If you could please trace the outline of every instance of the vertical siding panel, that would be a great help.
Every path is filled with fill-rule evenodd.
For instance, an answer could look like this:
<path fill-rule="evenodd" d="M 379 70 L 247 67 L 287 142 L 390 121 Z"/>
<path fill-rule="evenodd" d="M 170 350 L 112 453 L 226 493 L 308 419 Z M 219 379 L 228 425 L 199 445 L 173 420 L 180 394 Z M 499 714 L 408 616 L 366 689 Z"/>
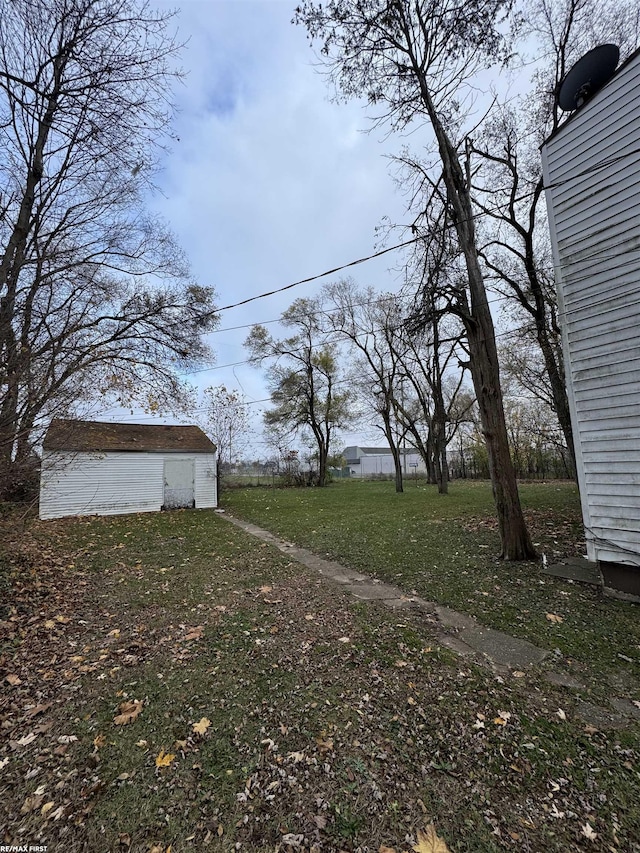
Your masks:
<path fill-rule="evenodd" d="M 640 566 L 640 268 L 640 54 L 636 54 L 617 75 L 543 145 L 543 167 L 567 373 L 567 385 L 576 442 L 577 465 L 589 557 Z"/>
<path fill-rule="evenodd" d="M 40 519 L 50 519 L 68 516 L 125 514 L 160 510 L 164 500 L 164 458 L 195 459 L 195 507 L 215 507 L 217 503 L 215 454 L 203 453 L 123 452 L 92 453 L 45 451 L 42 456 L 40 502 Z"/>

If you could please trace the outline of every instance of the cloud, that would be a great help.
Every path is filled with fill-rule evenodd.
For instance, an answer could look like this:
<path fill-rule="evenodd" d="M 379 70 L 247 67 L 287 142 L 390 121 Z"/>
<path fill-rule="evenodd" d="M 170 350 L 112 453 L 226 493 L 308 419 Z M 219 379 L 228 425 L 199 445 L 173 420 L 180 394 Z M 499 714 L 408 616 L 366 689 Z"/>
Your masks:
<path fill-rule="evenodd" d="M 291 26 L 292 6 L 287 2 L 230 2 L 186 2 L 180 14 L 180 35 L 189 39 L 182 61 L 188 76 L 176 93 L 179 111 L 175 126 L 179 140 L 164 162 L 160 180 L 162 193 L 153 199 L 153 206 L 171 225 L 190 259 L 197 281 L 215 286 L 221 306 L 244 299 L 372 253 L 376 247 L 376 228 L 386 214 L 400 222 L 404 200 L 397 194 L 383 155 L 391 150 L 391 142 L 380 144 L 378 135 L 364 133 L 367 123 L 361 103 L 332 103 L 326 80 L 319 74 L 303 28 Z M 322 281 L 224 313 L 222 328 L 277 318 L 295 297 L 317 294 Z M 224 383 L 235 388 L 242 385 L 249 396 L 259 399 L 269 396 L 261 375 L 249 367 L 198 373 L 193 379 L 199 386 Z M 387 270 L 396 259 L 389 256 L 358 268 L 352 273 L 361 283 L 387 290 L 397 288 L 397 278 Z M 242 344 L 248 329 L 211 335 L 219 365 L 246 359 Z"/>

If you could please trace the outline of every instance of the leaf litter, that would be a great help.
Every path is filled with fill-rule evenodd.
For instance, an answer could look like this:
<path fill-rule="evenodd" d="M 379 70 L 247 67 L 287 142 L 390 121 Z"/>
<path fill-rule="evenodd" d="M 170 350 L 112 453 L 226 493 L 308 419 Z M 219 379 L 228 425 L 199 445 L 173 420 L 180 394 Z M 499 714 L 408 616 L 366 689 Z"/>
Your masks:
<path fill-rule="evenodd" d="M 6 742 L 4 789 L 8 839 L 60 840 L 68 850 L 101 849 L 100 825 L 105 826 L 112 849 L 205 849 L 216 838 L 228 839 L 236 849 L 250 851 L 266 845 L 286 853 L 387 849 L 402 853 L 445 853 L 472 836 L 489 850 L 539 849 L 552 850 L 637 851 L 637 813 L 624 813 L 603 771 L 615 762 L 623 767 L 629 791 L 637 789 L 637 743 L 596 730 L 587 732 L 563 719 L 567 739 L 558 744 L 550 726 L 558 717 L 558 698 L 544 696 L 526 674 L 509 683 L 471 665 L 461 672 L 458 661 L 435 645 L 428 626 L 409 616 L 400 623 L 376 607 L 357 605 L 302 570 L 262 555 L 251 558 L 270 567 L 254 586 L 243 586 L 238 564 L 232 565 L 235 582 L 214 580 L 205 600 L 178 601 L 155 611 L 152 603 L 126 617 L 108 604 L 123 577 L 150 584 L 143 563 L 118 561 L 89 586 L 67 564 L 83 565 L 82 555 L 58 556 L 49 548 L 52 569 L 48 595 L 26 596 L 7 621 L 19 644 L 11 670 L 22 682 L 11 687 L 20 694 L 0 699 L 1 722 Z M 115 790 L 137 805 L 108 820 Z M 148 800 L 160 811 L 139 824 Z M 153 589 L 159 605 L 166 595 L 161 579 Z M 206 666 L 196 647 L 208 637 Z M 63 524 L 56 526 L 62 550 L 68 534 Z M 277 592 L 265 603 L 263 586 Z M 110 530 L 106 521 L 86 528 Z M 54 617 L 73 613 L 65 623 Z"/>

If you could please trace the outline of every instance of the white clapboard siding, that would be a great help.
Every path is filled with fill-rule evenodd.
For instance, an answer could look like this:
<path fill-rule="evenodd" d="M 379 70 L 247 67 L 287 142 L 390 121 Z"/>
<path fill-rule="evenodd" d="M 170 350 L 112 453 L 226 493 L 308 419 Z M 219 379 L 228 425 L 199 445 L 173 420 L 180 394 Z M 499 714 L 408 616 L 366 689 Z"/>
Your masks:
<path fill-rule="evenodd" d="M 610 82 L 568 120 L 543 146 L 542 157 L 552 240 L 569 395 L 576 446 L 578 471 L 589 558 L 640 566 L 640 52 L 626 61 Z"/>
<path fill-rule="evenodd" d="M 41 475 L 40 517 L 44 519 L 95 514 L 103 515 L 120 514 L 161 510 L 163 503 L 165 458 L 194 460 L 194 495 L 196 508 L 217 507 L 216 471 L 216 453 L 113 452 L 96 453 L 55 451 L 44 451 L 42 460 Z"/>

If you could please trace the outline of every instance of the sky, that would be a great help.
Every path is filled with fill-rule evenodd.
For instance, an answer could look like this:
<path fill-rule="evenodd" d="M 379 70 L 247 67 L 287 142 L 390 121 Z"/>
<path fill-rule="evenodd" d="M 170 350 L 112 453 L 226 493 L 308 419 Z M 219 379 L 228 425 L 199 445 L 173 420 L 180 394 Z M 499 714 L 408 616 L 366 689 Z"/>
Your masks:
<path fill-rule="evenodd" d="M 292 25 L 294 0 L 182 0 L 178 17 L 179 38 L 188 41 L 181 58 L 186 80 L 174 90 L 178 113 L 173 127 L 179 139 L 160 163 L 157 191 L 148 205 L 169 223 L 190 260 L 195 280 L 216 287 L 218 306 L 225 306 L 358 259 L 401 240 L 400 235 L 384 245 L 376 229 L 387 215 L 395 222 L 405 221 L 404 200 L 390 176 L 388 154 L 399 151 L 406 139 L 384 139 L 381 131 L 370 133 L 363 103 L 336 104 L 303 28 Z M 187 378 L 200 388 L 222 384 L 240 390 L 251 404 L 254 456 L 266 455 L 269 451 L 261 442 L 261 416 L 268 393 L 263 371 L 242 363 L 248 356 L 243 344 L 251 324 L 274 320 L 298 297 L 314 296 L 333 276 L 221 313 L 219 330 L 208 338 L 216 354 L 212 370 L 202 370 Z M 389 292 L 399 290 L 398 255 L 392 252 L 348 272 L 361 285 Z M 149 422 L 151 418 L 135 412 L 116 419 Z M 361 432 L 343 435 L 346 444 L 364 440 Z M 277 335 L 277 325 L 268 327 Z"/>
<path fill-rule="evenodd" d="M 295 0 L 182 0 L 177 18 L 179 40 L 187 42 L 181 61 L 187 77 L 174 91 L 178 112 L 173 128 L 178 137 L 160 163 L 157 192 L 147 200 L 151 208 L 168 222 L 189 258 L 197 283 L 214 286 L 219 307 L 239 302 L 364 257 L 407 238 L 397 231 L 386 240 L 376 230 L 386 221 L 406 223 L 405 198 L 394 182 L 389 158 L 409 143 L 413 152 L 431 143 L 427 130 L 414 129 L 409 138 L 371 129 L 364 102 L 337 103 L 304 28 L 291 24 Z M 264 371 L 246 364 L 248 353 L 243 345 L 252 324 L 275 321 L 295 298 L 316 295 L 324 284 L 348 274 L 361 286 L 392 293 L 401 289 L 401 253 L 393 252 L 341 273 L 220 313 L 219 330 L 208 337 L 215 354 L 214 362 L 186 378 L 199 389 L 213 384 L 239 390 L 248 401 L 252 420 L 250 457 L 265 459 L 273 454 L 262 436 L 262 414 L 269 404 Z M 370 430 L 341 433 L 341 444 L 385 444 L 381 434 Z M 155 418 L 141 411 L 111 411 L 101 417 L 147 423 Z M 164 422 L 191 422 L 197 418 L 164 418 Z M 283 330 L 275 324 L 268 327 L 276 337 Z"/>

